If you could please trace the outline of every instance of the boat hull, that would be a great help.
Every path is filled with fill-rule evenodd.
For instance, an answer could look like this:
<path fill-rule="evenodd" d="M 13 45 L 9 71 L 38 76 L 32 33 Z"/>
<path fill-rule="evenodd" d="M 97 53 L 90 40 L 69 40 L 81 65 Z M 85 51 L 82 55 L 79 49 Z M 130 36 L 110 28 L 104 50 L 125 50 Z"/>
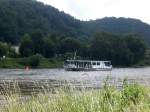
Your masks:
<path fill-rule="evenodd" d="M 89 69 L 83 68 L 65 68 L 66 71 L 112 71 L 112 68 L 89 68 L 91 69 L 87 68 Z"/>

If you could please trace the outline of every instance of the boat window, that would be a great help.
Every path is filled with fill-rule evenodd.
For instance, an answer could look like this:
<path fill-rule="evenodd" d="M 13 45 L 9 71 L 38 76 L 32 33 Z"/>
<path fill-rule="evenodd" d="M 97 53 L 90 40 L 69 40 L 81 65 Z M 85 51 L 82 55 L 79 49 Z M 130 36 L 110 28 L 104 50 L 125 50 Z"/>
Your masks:
<path fill-rule="evenodd" d="M 104 62 L 106 66 L 111 66 L 111 62 Z"/>
<path fill-rule="evenodd" d="M 93 62 L 93 65 L 96 65 L 96 62 Z"/>
<path fill-rule="evenodd" d="M 69 64 L 69 62 L 67 61 L 65 61 L 64 64 Z"/>
<path fill-rule="evenodd" d="M 71 63 L 72 64 L 74 64 L 73 60 Z"/>
<path fill-rule="evenodd" d="M 97 62 L 97 65 L 100 65 L 100 62 Z"/>

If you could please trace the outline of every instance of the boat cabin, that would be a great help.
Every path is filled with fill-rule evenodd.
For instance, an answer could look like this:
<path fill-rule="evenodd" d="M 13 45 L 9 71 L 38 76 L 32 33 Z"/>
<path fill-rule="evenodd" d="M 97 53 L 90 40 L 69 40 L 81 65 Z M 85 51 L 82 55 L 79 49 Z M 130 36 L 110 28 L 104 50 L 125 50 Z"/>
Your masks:
<path fill-rule="evenodd" d="M 85 60 L 66 60 L 64 64 L 65 71 L 66 70 L 72 70 L 72 71 L 76 70 L 80 71 L 81 70 L 96 70 L 94 71 L 99 70 L 111 70 L 112 68 L 112 66 L 111 61 L 99 61 Z"/>

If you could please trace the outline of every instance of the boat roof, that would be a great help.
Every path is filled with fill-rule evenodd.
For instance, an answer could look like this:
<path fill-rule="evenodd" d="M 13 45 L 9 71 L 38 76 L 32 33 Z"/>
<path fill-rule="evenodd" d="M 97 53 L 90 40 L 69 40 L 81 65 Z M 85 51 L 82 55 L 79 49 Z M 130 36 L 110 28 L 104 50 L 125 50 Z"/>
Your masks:
<path fill-rule="evenodd" d="M 70 62 L 74 61 L 81 62 L 112 62 L 110 61 L 104 61 L 92 60 L 67 60 L 65 61 L 70 61 Z"/>

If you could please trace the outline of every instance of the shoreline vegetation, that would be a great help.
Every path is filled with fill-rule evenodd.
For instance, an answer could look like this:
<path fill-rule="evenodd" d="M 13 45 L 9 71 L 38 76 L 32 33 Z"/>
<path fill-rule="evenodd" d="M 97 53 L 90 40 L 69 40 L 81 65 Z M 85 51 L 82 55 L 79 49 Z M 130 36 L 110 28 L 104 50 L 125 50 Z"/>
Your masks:
<path fill-rule="evenodd" d="M 7 58 L 0 61 L 0 68 L 15 69 L 25 69 L 26 67 L 33 68 L 62 68 L 63 66 L 63 60 L 59 59 L 52 58 L 50 59 L 46 58 L 42 58 L 39 60 L 32 59 L 28 58 Z"/>
<path fill-rule="evenodd" d="M 31 60 L 28 56 L 28 58 L 9 58 L 1 59 L 0 63 L 0 67 L 2 70 L 2 68 L 6 69 L 4 68 L 9 69 L 25 69 L 27 67 L 35 69 L 51 68 L 63 68 L 63 66 L 64 60 L 60 58 L 46 58 L 34 59 L 36 58 L 32 59 L 31 57 Z M 144 60 L 142 61 L 137 64 L 130 66 L 114 66 L 112 67 L 121 68 L 119 67 L 124 68 L 128 67 L 131 68 L 136 68 L 145 67 L 149 67 L 150 65 L 148 62 L 149 61 Z"/>
<path fill-rule="evenodd" d="M 27 66 L 31 67 L 32 68 L 58 68 L 63 67 L 63 61 L 67 59 L 75 59 L 73 58 L 84 60 L 94 60 L 111 61 L 113 66 L 116 67 L 122 67 L 120 66 L 127 67 L 137 66 L 142 65 L 140 66 L 150 65 L 150 51 L 148 46 L 145 40 L 141 37 L 137 35 L 132 34 L 124 35 L 119 35 L 111 33 L 105 32 L 101 32 L 97 33 L 90 39 L 82 40 L 82 39 L 65 36 L 60 36 L 54 35 L 44 36 L 39 32 L 34 32 L 32 35 L 26 34 L 23 36 L 18 46 L 14 46 L 10 44 L 6 43 L 0 42 L 0 68 L 23 68 Z"/>
<path fill-rule="evenodd" d="M 3 101 L 5 101 L 5 105 L 2 109 L 1 112 L 148 112 L 150 109 L 150 88 L 144 85 L 141 85 L 136 83 L 130 84 L 124 83 L 121 89 L 118 89 L 105 83 L 102 89 L 98 90 L 94 90 L 94 89 L 87 90 L 83 88 L 79 90 L 75 88 L 71 87 L 63 88 L 56 90 L 55 89 L 55 93 L 50 93 L 45 90 L 45 91 L 36 95 L 32 95 L 27 97 L 21 98 L 21 94 L 16 94 L 12 92 L 8 91 L 8 93 L 4 94 L 4 92 L 1 92 L 1 93 L 3 97 Z"/>

